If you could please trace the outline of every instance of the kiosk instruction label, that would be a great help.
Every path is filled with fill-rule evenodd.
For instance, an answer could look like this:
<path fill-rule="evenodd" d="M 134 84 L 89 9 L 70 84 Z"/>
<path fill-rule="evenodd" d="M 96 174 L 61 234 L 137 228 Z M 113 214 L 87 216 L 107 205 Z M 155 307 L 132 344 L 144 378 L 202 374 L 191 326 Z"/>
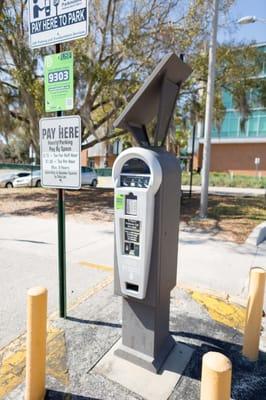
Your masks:
<path fill-rule="evenodd" d="M 79 116 L 63 116 L 65 117 L 49 118 L 44 118 L 40 120 L 40 144 L 41 166 L 41 178 L 42 186 L 50 188 L 79 189 L 81 185 L 81 168 L 80 164 L 81 142 L 81 121 Z"/>
<path fill-rule="evenodd" d="M 124 195 L 120 194 L 116 194 L 115 201 L 116 209 L 124 209 Z"/>
<path fill-rule="evenodd" d="M 29 34 L 30 46 L 33 48 L 38 48 L 68 41 L 84 37 L 88 34 L 88 0 L 29 0 Z"/>
<path fill-rule="evenodd" d="M 73 100 L 74 96 L 73 89 L 73 54 L 70 50 L 65 52 L 59 53 L 46 56 L 44 60 L 45 72 L 45 112 L 51 112 L 69 110 L 73 110 Z"/>

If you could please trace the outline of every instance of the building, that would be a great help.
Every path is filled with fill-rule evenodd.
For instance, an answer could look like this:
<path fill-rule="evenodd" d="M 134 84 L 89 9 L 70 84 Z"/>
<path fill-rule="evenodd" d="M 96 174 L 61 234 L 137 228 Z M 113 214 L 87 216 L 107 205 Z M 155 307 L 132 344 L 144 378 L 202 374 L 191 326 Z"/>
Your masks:
<path fill-rule="evenodd" d="M 226 114 L 219 132 L 213 126 L 211 141 L 211 154 L 210 171 L 221 172 L 226 172 L 244 175 L 253 175 L 266 176 L 266 109 L 261 107 L 256 100 L 256 94 L 251 92 L 248 96 L 252 111 L 246 123 L 244 132 L 240 128 L 241 115 L 234 107 L 233 100 L 230 93 L 225 92 L 223 96 L 224 104 L 226 108 Z M 195 155 L 194 169 L 200 169 L 202 165 L 203 144 L 204 142 L 202 125 L 200 124 L 197 130 L 197 136 L 195 150 Z M 258 78 L 261 79 L 266 79 L 266 62 L 264 62 L 262 71 Z M 262 51 L 266 52 L 266 43 L 257 45 Z"/>
<path fill-rule="evenodd" d="M 88 166 L 88 150 L 82 150 L 81 153 L 81 166 Z"/>
<path fill-rule="evenodd" d="M 98 143 L 95 145 L 83 151 L 82 160 L 87 162 L 81 165 L 87 165 L 92 168 L 111 168 L 117 156 L 122 150 L 122 142 L 118 139 L 112 142 L 108 141 Z"/>

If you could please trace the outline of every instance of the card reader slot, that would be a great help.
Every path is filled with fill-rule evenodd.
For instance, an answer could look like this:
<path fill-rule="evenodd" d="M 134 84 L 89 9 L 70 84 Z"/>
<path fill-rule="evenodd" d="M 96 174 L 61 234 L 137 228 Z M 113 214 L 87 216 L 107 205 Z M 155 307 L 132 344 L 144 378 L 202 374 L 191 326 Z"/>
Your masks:
<path fill-rule="evenodd" d="M 129 290 L 136 292 L 140 291 L 139 290 L 139 286 L 138 285 L 127 282 L 126 283 L 126 289 Z"/>

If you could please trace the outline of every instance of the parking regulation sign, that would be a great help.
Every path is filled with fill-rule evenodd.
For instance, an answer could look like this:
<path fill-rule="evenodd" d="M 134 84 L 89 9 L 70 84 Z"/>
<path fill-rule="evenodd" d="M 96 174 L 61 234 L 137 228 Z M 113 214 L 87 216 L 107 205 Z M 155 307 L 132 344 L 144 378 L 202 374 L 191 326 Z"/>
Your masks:
<path fill-rule="evenodd" d="M 88 32 L 88 0 L 29 0 L 29 34 L 30 46 L 33 48 L 38 48 L 73 40 L 87 36 Z"/>
<path fill-rule="evenodd" d="M 73 88 L 73 53 L 70 51 L 66 51 L 61 53 L 52 54 L 45 57 L 44 61 L 45 103 L 45 112 L 51 112 L 69 110 L 73 110 L 73 101 L 74 97 Z"/>
<path fill-rule="evenodd" d="M 43 187 L 50 188 L 75 189 L 79 189 L 81 185 L 81 166 L 80 162 L 81 144 L 81 121 L 79 116 L 63 116 L 65 117 L 46 118 L 42 118 L 39 125 L 40 129 L 40 147 L 41 169 L 41 182 Z"/>

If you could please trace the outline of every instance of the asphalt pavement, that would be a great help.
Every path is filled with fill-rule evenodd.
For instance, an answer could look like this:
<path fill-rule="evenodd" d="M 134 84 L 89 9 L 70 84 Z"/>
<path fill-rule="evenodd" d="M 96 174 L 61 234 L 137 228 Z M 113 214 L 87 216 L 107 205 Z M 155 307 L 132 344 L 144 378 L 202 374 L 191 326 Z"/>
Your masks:
<path fill-rule="evenodd" d="M 26 291 L 33 286 L 46 286 L 49 292 L 49 313 L 58 310 L 58 273 L 57 250 L 57 223 L 56 218 L 47 219 L 32 217 L 22 217 L 0 216 L 0 273 L 1 291 L 0 314 L 0 348 L 8 343 L 25 330 L 26 322 Z M 113 266 L 113 224 L 83 224 L 67 217 L 66 232 L 66 264 L 67 286 L 67 299 L 69 304 L 85 291 L 105 278 L 108 271 L 104 266 Z"/>
<path fill-rule="evenodd" d="M 29 288 L 35 286 L 46 286 L 49 291 L 49 313 L 58 310 L 58 273 L 57 250 L 57 222 L 55 218 L 0 216 L 0 273 L 1 291 L 0 316 L 1 320 L 0 329 L 0 348 L 8 343 L 25 330 L 26 322 L 26 293 Z M 212 235 L 189 229 L 181 223 L 180 230 L 177 272 L 177 283 L 182 286 L 203 290 L 211 290 L 226 297 L 239 298 L 244 302 L 247 295 L 249 271 L 251 267 L 258 266 L 266 267 L 266 241 L 257 247 L 249 244 L 240 245 L 233 243 L 215 239 Z M 82 223 L 71 217 L 67 217 L 66 222 L 67 302 L 72 302 L 85 291 L 103 280 L 113 267 L 113 223 Z"/>
<path fill-rule="evenodd" d="M 1 291 L 0 314 L 0 399 L 22 400 L 24 395 L 26 307 L 26 291 L 33 286 L 44 286 L 48 288 L 49 314 L 47 371 L 47 399 L 105 400 L 112 399 L 142 400 L 144 397 L 109 379 L 97 369 L 98 363 L 115 344 L 121 335 L 121 299 L 113 296 L 113 223 L 83 223 L 73 217 L 66 217 L 66 241 L 68 318 L 64 321 L 58 317 L 57 218 L 19 217 L 1 215 L 0 220 L 0 273 Z M 266 266 L 266 241 L 257 246 L 251 242 L 241 245 L 216 239 L 214 235 L 191 229 L 181 223 L 180 230 L 177 272 L 179 286 L 172 292 L 170 317 L 172 334 L 177 342 L 190 346 L 194 353 L 180 380 L 171 393 L 169 400 L 199 400 L 201 361 L 204 353 L 211 350 L 219 351 L 227 355 L 233 362 L 233 400 L 264 400 L 266 388 L 266 331 L 262 331 L 260 359 L 258 363 L 249 364 L 241 357 L 242 333 L 245 315 L 244 309 L 233 304 L 235 300 L 246 303 L 249 271 L 252 266 Z M 217 294 L 225 300 L 220 300 L 210 295 L 210 291 Z"/>
<path fill-rule="evenodd" d="M 121 298 L 113 296 L 112 284 L 107 284 L 100 289 L 96 289 L 74 308 L 69 311 L 67 319 L 55 319 L 49 321 L 48 338 L 47 374 L 46 384 L 47 392 L 46 400 L 116 400 L 120 399 L 135 400 L 144 400 L 141 395 L 112 379 L 108 379 L 98 366 L 103 357 L 117 342 L 121 335 Z M 172 293 L 170 315 L 170 331 L 176 342 L 188 346 L 192 352 L 192 356 L 181 378 L 173 389 L 168 400 L 199 400 L 202 358 L 207 351 L 218 351 L 229 357 L 233 365 L 232 400 L 264 400 L 266 387 L 266 355 L 264 351 L 260 351 L 260 357 L 258 363 L 249 363 L 241 355 L 243 339 L 241 332 L 233 327 L 228 326 L 230 318 L 225 319 L 222 323 L 212 318 L 207 305 L 200 304 L 195 293 L 176 288 Z M 19 356 L 19 361 L 11 366 L 5 365 L 5 371 L 6 383 L 10 383 L 10 367 L 16 368 L 16 380 L 11 383 L 3 398 L 7 400 L 22 400 L 24 395 L 25 347 L 13 345 L 13 352 Z M 241 308 L 219 301 L 220 312 L 229 308 L 231 318 L 235 315 L 241 315 L 239 321 L 244 319 L 244 314 Z M 161 369 L 160 375 L 164 375 L 165 369 Z M 174 365 L 172 373 L 176 370 Z M 148 381 L 143 384 L 149 385 Z"/>

